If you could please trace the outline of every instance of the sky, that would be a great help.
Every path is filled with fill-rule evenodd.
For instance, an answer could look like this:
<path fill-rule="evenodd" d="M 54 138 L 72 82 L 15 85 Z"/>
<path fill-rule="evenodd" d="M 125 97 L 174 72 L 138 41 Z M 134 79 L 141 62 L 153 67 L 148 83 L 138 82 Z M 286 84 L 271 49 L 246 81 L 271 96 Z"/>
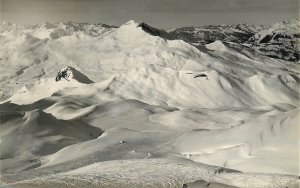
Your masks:
<path fill-rule="evenodd" d="M 210 24 L 214 25 L 219 24 L 236 24 L 240 23 L 259 24 L 272 24 L 281 21 L 299 17 L 299 9 L 300 0 L 0 0 L 0 17 L 1 21 L 6 21 L 19 24 L 33 24 L 47 22 L 70 21 L 96 23 L 103 23 L 118 26 L 123 24 L 129 20 L 143 21 L 150 25 L 160 28 L 167 29 L 185 26 L 197 26 Z"/>

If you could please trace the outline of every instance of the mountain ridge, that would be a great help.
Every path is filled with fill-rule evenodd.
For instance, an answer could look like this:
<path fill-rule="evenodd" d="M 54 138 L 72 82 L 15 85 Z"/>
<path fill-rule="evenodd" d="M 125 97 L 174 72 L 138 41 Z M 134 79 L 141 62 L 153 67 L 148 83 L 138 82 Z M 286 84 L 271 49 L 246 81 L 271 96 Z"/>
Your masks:
<path fill-rule="evenodd" d="M 0 70 L 1 118 L 1 151 L 4 155 L 0 160 L 1 182 L 22 187 L 55 187 L 63 185 L 72 187 L 98 185 L 134 187 L 182 187 L 190 186 L 190 182 L 205 186 L 213 182 L 220 183 L 211 185 L 246 187 L 278 187 L 282 185 L 295 187 L 299 184 L 298 155 L 299 91 L 300 82 L 298 63 L 274 58 L 255 52 L 249 45 L 242 43 L 226 42 L 222 38 L 204 45 L 192 44 L 176 37 L 168 40 L 169 34 L 146 24 L 130 21 L 120 27 L 96 32 L 85 25 L 83 29 L 47 24 L 34 28 L 30 27 L 10 28 L 0 33 Z"/>

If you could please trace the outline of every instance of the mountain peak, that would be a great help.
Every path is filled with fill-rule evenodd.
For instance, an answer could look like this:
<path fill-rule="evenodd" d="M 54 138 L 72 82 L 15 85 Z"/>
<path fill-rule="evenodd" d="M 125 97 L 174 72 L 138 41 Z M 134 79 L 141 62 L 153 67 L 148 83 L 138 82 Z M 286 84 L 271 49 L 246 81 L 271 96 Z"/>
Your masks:
<path fill-rule="evenodd" d="M 138 27 L 140 23 L 135 21 L 136 20 L 129 20 L 129 21 L 124 24 L 124 25 L 129 26 L 134 26 Z"/>
<path fill-rule="evenodd" d="M 227 48 L 223 42 L 219 40 L 216 40 L 216 41 L 209 44 L 205 45 L 208 49 L 213 50 L 226 50 Z"/>
<path fill-rule="evenodd" d="M 92 81 L 86 76 L 74 68 L 70 66 L 67 66 L 65 67 L 59 71 L 55 79 L 57 83 L 59 81 L 60 81 L 64 79 L 68 81 L 70 81 L 74 79 L 79 82 L 89 84 L 94 82 Z"/>
<path fill-rule="evenodd" d="M 149 34 L 153 36 L 159 36 L 159 37 L 171 40 L 175 39 L 175 37 L 164 30 L 153 27 L 149 25 L 144 22 L 137 22 L 133 20 L 130 20 L 120 27 L 121 28 L 130 28 L 130 29 L 134 28 L 138 28 Z"/>

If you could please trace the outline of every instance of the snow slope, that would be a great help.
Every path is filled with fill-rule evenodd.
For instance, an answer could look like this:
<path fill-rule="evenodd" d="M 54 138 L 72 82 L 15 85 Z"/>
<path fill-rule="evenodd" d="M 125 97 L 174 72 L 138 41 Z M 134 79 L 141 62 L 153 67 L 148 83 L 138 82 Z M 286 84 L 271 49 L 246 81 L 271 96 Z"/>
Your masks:
<path fill-rule="evenodd" d="M 298 64 L 261 55 L 242 45 L 217 41 L 197 48 L 181 40 L 176 40 L 165 32 L 144 24 L 130 21 L 118 28 L 109 28 L 97 25 L 79 24 L 49 24 L 21 27 L 5 23 L 0 35 L 1 53 L 0 88 L 3 93 L 1 107 L 1 179 L 2 183 L 13 182 L 12 187 L 49 187 L 66 186 L 81 187 L 93 185 L 102 187 L 190 187 L 210 184 L 216 187 L 297 187 L 299 180 L 299 152 L 299 68 Z M 11 148 L 14 142 L 21 143 Z M 19 139 L 13 140 L 18 135 L 22 135 Z M 63 31 L 68 34 L 57 34 Z"/>
<path fill-rule="evenodd" d="M 96 138 L 102 134 L 102 130 L 89 125 L 81 121 L 65 121 L 57 119 L 51 115 L 39 110 L 34 110 L 25 112 L 17 111 L 8 112 L 6 111 L 1 114 L 1 142 L 0 146 L 1 154 L 0 156 L 2 160 L 1 165 L 1 173 L 7 173 L 16 172 L 36 167 L 40 165 L 39 156 L 47 155 L 47 154 L 55 152 L 66 146 L 80 142 Z"/>

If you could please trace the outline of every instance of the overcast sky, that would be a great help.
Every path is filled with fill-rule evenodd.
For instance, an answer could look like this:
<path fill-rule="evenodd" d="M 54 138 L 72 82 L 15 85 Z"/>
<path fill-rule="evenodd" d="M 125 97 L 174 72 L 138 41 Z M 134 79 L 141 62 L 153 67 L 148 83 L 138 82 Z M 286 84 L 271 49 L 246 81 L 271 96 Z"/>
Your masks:
<path fill-rule="evenodd" d="M 20 24 L 30 24 L 39 23 L 47 21 L 51 22 L 64 21 L 90 22 L 95 23 L 104 23 L 118 26 L 129 20 L 133 19 L 137 21 L 144 21 L 149 24 L 158 27 L 167 29 L 184 26 L 196 26 L 208 24 L 235 24 L 239 23 L 262 24 L 271 24 L 276 22 L 293 18 L 299 17 L 299 0 L 0 0 L 1 20 L 7 21 Z"/>

